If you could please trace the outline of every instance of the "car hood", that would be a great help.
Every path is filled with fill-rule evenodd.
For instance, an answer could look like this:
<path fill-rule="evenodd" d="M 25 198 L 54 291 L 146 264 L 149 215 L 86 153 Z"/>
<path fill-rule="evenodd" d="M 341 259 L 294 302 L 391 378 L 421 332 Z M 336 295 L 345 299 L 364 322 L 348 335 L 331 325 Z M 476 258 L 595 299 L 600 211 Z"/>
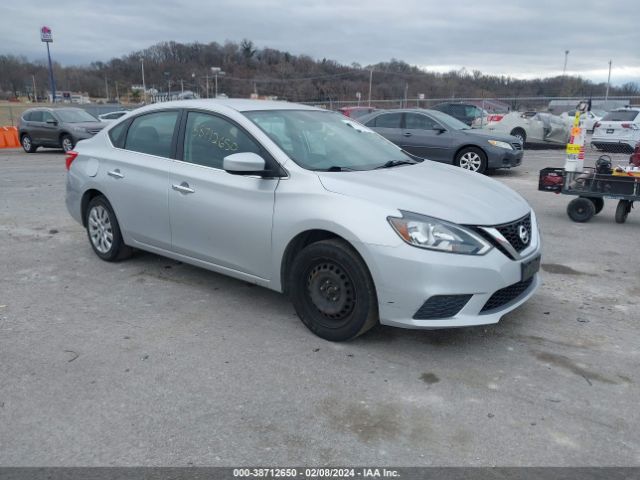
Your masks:
<path fill-rule="evenodd" d="M 462 170 L 458 167 L 454 167 L 426 160 L 421 164 L 358 172 L 318 172 L 319 179 L 326 190 L 392 208 L 431 216 L 458 224 L 477 225 L 495 225 L 510 222 L 526 215 L 531 209 L 527 202 L 516 192 L 500 183 L 483 175 Z"/>
<path fill-rule="evenodd" d="M 474 137 L 485 137 L 489 139 L 511 143 L 518 142 L 517 138 L 510 135 L 501 134 L 497 134 L 493 132 L 485 130 L 475 129 L 470 129 L 468 130 L 460 130 L 460 133 Z"/>

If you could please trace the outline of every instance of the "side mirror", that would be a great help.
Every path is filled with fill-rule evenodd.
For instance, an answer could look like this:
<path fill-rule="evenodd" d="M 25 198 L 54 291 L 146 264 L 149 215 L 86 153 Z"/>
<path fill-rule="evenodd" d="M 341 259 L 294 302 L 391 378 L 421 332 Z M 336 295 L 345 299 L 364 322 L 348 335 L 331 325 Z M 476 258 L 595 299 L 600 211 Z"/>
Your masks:
<path fill-rule="evenodd" d="M 439 134 L 445 133 L 447 131 L 444 127 L 437 125 L 439 126 L 436 126 L 432 129 L 435 131 Z"/>
<path fill-rule="evenodd" d="M 45 122 L 48 124 L 52 125 L 56 125 L 59 123 L 54 119 L 49 119 Z"/>
<path fill-rule="evenodd" d="M 260 156 L 252 152 L 243 152 L 229 155 L 223 159 L 223 169 L 229 173 L 239 175 L 261 175 L 265 173 L 266 164 L 264 159 Z"/>

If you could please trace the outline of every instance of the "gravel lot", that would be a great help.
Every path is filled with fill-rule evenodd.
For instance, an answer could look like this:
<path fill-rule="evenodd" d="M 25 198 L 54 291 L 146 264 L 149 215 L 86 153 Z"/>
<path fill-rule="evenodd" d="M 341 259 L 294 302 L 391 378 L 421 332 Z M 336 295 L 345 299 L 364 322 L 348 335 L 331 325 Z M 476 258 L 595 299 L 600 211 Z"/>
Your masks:
<path fill-rule="evenodd" d="M 535 207 L 544 236 L 543 285 L 531 301 L 493 326 L 439 331 L 412 331 L 380 327 L 348 344 L 331 344 L 312 335 L 297 318 L 286 297 L 260 288 L 144 252 L 119 265 L 102 262 L 92 252 L 83 229 L 70 218 L 64 206 L 65 161 L 60 151 L 42 151 L 30 156 L 13 149 L 0 152 L 0 466 L 150 465 L 416 465 L 553 465 L 557 466 L 640 465 L 640 440 L 638 407 L 640 374 L 640 212 L 633 210 L 624 226 L 613 222 L 615 202 L 608 200 L 602 213 L 586 224 L 571 223 L 564 211 L 570 197 L 537 192 L 537 171 L 544 166 L 562 166 L 563 150 L 527 150 L 523 166 L 493 176 L 520 192 Z"/>

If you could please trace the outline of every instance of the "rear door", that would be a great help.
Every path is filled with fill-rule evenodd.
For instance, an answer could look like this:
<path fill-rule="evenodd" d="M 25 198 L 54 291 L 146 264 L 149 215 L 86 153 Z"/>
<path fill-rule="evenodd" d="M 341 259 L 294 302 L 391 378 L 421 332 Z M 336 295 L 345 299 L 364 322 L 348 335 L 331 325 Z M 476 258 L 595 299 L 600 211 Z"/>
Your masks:
<path fill-rule="evenodd" d="M 171 245 L 171 235 L 168 212 L 168 195 L 169 173 L 174 155 L 177 138 L 177 127 L 181 113 L 177 108 L 140 115 L 117 126 L 108 133 L 115 148 L 107 148 L 100 162 L 100 181 L 119 221 L 120 226 L 133 247 L 147 245 L 169 250 Z"/>
<path fill-rule="evenodd" d="M 382 113 L 365 124 L 372 129 L 397 145 L 401 146 L 403 137 L 401 128 L 402 126 L 402 119 L 403 113 L 399 112 Z"/>

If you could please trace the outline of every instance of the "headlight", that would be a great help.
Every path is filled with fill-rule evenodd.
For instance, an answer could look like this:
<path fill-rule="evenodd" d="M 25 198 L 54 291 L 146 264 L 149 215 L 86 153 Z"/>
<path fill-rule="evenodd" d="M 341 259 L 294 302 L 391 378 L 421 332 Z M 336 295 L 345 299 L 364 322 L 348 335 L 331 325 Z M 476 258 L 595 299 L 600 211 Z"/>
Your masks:
<path fill-rule="evenodd" d="M 489 243 L 480 236 L 468 229 L 445 221 L 430 217 L 401 211 L 403 217 L 388 217 L 388 221 L 400 237 L 409 244 L 421 248 L 445 252 L 474 255 L 482 255 L 488 252 L 492 247 Z"/>
<path fill-rule="evenodd" d="M 488 142 L 492 145 L 497 147 L 506 149 L 511 150 L 513 149 L 512 145 L 506 142 L 494 140 L 488 140 Z"/>

